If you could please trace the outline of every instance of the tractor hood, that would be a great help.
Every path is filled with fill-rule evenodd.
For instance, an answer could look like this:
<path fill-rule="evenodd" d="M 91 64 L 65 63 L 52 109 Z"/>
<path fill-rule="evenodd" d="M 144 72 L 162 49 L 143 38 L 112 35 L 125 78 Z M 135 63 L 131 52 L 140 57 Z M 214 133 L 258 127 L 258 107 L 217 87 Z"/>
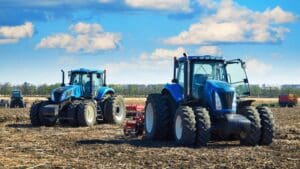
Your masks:
<path fill-rule="evenodd" d="M 235 88 L 231 86 L 231 85 L 226 82 L 214 80 L 207 80 L 206 83 L 206 85 L 208 85 L 210 89 L 211 89 L 219 93 L 219 92 L 223 93 L 221 92 L 235 92 Z"/>
<path fill-rule="evenodd" d="M 206 82 L 205 89 L 205 93 L 206 99 L 207 97 L 209 101 L 208 102 L 209 106 L 214 110 L 212 111 L 220 114 L 223 114 L 236 112 L 236 95 L 235 88 L 226 82 L 214 80 L 207 80 Z"/>
<path fill-rule="evenodd" d="M 70 85 L 68 86 L 61 87 L 54 89 L 51 93 L 51 99 L 52 101 L 57 103 L 62 102 L 72 97 L 77 98 L 81 97 L 82 93 L 81 90 L 81 86 L 77 85 Z"/>

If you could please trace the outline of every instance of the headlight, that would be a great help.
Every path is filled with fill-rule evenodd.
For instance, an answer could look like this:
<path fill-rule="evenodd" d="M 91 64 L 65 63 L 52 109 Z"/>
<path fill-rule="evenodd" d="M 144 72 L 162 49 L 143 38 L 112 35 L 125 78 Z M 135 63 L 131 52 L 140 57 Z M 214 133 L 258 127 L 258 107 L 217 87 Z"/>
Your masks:
<path fill-rule="evenodd" d="M 234 94 L 232 106 L 233 110 L 236 110 L 237 107 L 236 94 L 235 92 Z"/>
<path fill-rule="evenodd" d="M 54 92 L 52 92 L 51 95 L 51 100 L 54 101 L 55 101 L 54 94 Z"/>
<path fill-rule="evenodd" d="M 218 93 L 217 92 L 213 92 L 215 93 L 215 102 L 216 110 L 222 110 L 222 105 L 221 100 Z"/>

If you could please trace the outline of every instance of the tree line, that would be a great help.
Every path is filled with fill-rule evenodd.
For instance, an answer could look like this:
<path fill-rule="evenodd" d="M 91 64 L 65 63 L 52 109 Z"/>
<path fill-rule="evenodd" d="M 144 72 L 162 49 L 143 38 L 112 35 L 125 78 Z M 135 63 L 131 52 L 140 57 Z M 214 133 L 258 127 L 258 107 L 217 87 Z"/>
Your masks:
<path fill-rule="evenodd" d="M 59 83 L 55 84 L 51 84 L 35 85 L 26 82 L 20 85 L 13 85 L 9 83 L 6 83 L 0 84 L 0 95 L 10 95 L 12 90 L 14 89 L 18 89 L 22 91 L 23 95 L 27 95 L 32 96 L 36 95 L 41 96 L 49 96 L 52 90 L 60 86 L 60 84 Z M 145 96 L 151 93 L 158 93 L 162 90 L 163 86 L 162 84 L 144 85 L 133 84 L 125 85 L 115 84 L 113 84 L 108 86 L 112 87 L 118 94 L 126 96 L 135 97 Z M 258 85 L 252 85 L 250 86 L 251 96 L 254 97 L 277 97 L 281 94 L 290 94 L 288 93 L 296 94 L 300 97 L 300 89 L 298 88 L 291 88 L 269 87 L 262 87 Z"/>

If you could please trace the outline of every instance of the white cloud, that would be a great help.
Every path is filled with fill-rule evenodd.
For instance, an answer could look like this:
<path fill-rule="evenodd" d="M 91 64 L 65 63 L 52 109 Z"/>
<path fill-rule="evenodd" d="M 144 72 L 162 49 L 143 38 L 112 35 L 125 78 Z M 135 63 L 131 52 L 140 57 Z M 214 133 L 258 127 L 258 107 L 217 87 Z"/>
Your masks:
<path fill-rule="evenodd" d="M 173 56 L 181 56 L 185 50 L 181 47 L 173 50 L 163 49 L 156 49 L 150 53 L 144 53 L 140 55 L 137 59 L 124 62 L 116 63 L 109 63 L 104 66 L 108 72 L 108 79 L 110 83 L 136 84 L 150 84 L 165 83 L 171 80 L 172 76 L 173 66 Z"/>
<path fill-rule="evenodd" d="M 132 8 L 137 8 L 152 9 L 159 10 L 178 11 L 182 11 L 187 12 L 191 11 L 190 4 L 190 0 L 125 0 L 125 3 L 129 6 L 134 7 Z"/>
<path fill-rule="evenodd" d="M 266 75 L 272 71 L 272 65 L 264 63 L 254 58 L 247 60 L 246 63 L 247 71 L 252 74 L 257 75 L 257 74 L 262 75 Z"/>
<path fill-rule="evenodd" d="M 281 26 L 280 24 L 292 22 L 296 19 L 296 16 L 289 12 L 283 11 L 280 7 L 276 7 L 271 10 L 267 9 L 266 11 L 262 12 L 253 11 L 245 7 L 240 6 L 231 0 L 224 0 L 218 3 L 214 14 L 201 19 L 198 23 L 192 24 L 187 31 L 183 31 L 176 36 L 171 37 L 164 40 L 165 43 L 173 45 L 192 45 L 207 44 L 230 43 L 259 43 L 276 42 L 281 41 L 284 37 L 285 33 L 289 31 L 287 28 Z M 203 1 L 203 3 L 207 1 Z"/>
<path fill-rule="evenodd" d="M 196 52 L 197 54 L 202 55 L 208 55 L 217 56 L 221 56 L 222 54 L 222 52 L 220 48 L 216 46 L 203 46 L 199 48 L 198 48 Z"/>
<path fill-rule="evenodd" d="M 89 24 L 80 22 L 75 25 L 71 25 L 69 29 L 75 34 L 58 33 L 47 37 L 42 39 L 40 43 L 35 48 L 60 48 L 64 49 L 68 52 L 75 52 L 82 51 L 88 53 L 92 53 L 100 51 L 111 50 L 117 48 L 118 44 L 119 44 L 121 39 L 121 34 L 117 33 L 104 32 L 101 25 L 97 24 Z"/>
<path fill-rule="evenodd" d="M 16 43 L 17 42 L 21 39 L 26 38 L 32 37 L 32 36 L 34 32 L 34 26 L 31 22 L 27 22 L 22 25 L 18 26 L 1 26 L 0 29 L 0 44 Z"/>
<path fill-rule="evenodd" d="M 185 51 L 186 50 L 182 47 L 180 47 L 174 50 L 171 50 L 159 48 L 154 50 L 155 51 L 150 54 L 145 54 L 147 53 L 142 54 L 140 58 L 146 60 L 144 59 L 159 60 L 166 60 L 170 59 L 174 57 L 182 56 Z"/>

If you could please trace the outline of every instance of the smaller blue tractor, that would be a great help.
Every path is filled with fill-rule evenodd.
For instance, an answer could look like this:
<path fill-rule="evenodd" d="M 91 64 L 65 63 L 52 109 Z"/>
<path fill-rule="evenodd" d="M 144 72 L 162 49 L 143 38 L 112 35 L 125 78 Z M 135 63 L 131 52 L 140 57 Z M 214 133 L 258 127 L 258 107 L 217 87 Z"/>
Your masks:
<path fill-rule="evenodd" d="M 12 89 L 10 102 L 9 106 L 10 104 L 10 108 L 24 108 L 26 107 L 26 103 L 24 102 L 23 97 L 21 90 L 15 89 L 13 91 Z"/>
<path fill-rule="evenodd" d="M 205 146 L 211 140 L 225 140 L 238 139 L 242 145 L 247 145 L 251 146 L 260 145 L 270 145 L 274 136 L 274 122 L 271 110 L 266 107 L 252 107 L 253 100 L 244 99 L 250 95 L 248 80 L 245 69 L 245 63 L 239 59 L 227 61 L 220 57 L 206 56 L 189 56 L 185 55 L 178 59 L 174 58 L 174 77 L 171 84 L 166 84 L 161 93 L 153 94 L 148 95 L 145 110 L 145 137 L 151 140 L 172 139 L 181 145 L 190 146 L 194 145 L 199 146 Z"/>
<path fill-rule="evenodd" d="M 35 102 L 30 109 L 30 119 L 33 126 L 52 126 L 56 124 L 57 120 L 63 125 L 80 126 L 92 126 L 98 122 L 103 122 L 120 124 L 124 121 L 126 114 L 125 106 L 123 97 L 116 95 L 114 90 L 106 85 L 106 70 L 94 70 L 84 69 L 80 69 L 69 71 L 70 82 L 69 85 L 65 85 L 64 81 L 65 77 L 65 73 L 62 69 L 62 82 L 61 87 L 54 89 L 51 93 L 51 97 L 47 101 Z"/>

